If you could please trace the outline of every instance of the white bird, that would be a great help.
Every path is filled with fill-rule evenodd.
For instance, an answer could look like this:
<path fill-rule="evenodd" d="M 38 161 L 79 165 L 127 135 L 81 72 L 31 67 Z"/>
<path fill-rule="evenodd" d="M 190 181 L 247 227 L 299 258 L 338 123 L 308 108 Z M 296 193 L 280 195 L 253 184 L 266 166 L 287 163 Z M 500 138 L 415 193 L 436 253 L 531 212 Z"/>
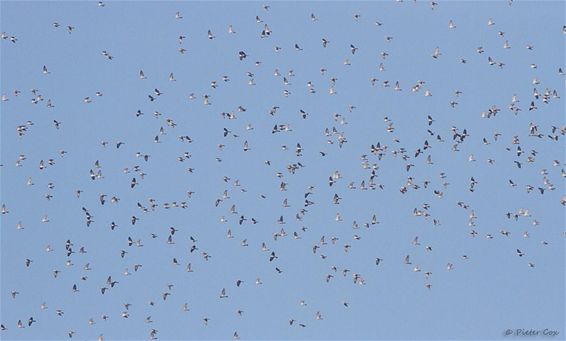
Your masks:
<path fill-rule="evenodd" d="M 440 48 L 438 47 L 437 46 L 434 50 L 432 57 L 436 59 L 441 55 Z"/>

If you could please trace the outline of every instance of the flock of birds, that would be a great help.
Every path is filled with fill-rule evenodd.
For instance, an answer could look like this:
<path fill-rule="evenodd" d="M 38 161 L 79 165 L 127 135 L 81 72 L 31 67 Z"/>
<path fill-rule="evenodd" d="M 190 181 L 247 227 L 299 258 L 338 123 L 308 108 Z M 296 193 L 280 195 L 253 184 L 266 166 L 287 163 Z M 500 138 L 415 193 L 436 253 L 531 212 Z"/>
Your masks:
<path fill-rule="evenodd" d="M 320 282 L 305 285 L 330 285 L 344 277 L 355 286 L 372 286 L 368 272 L 381 272 L 383 267 L 402 267 L 418 276 L 425 293 L 434 290 L 433 281 L 436 271 L 457 271 L 475 259 L 467 253 L 449 259 L 435 258 L 434 268 L 421 262 L 443 240 L 417 235 L 397 246 L 406 253 L 397 259 L 376 248 L 359 244 L 396 222 L 383 220 L 388 206 L 382 202 L 368 216 L 356 211 L 358 196 L 388 192 L 387 196 L 429 198 L 419 206 L 390 208 L 427 229 L 447 229 L 442 213 L 453 212 L 467 216 L 463 233 L 477 239 L 510 238 L 516 234 L 535 239 L 543 220 L 526 207 L 494 214 L 504 216 L 511 228 L 478 223 L 481 213 L 470 200 L 500 163 L 507 162 L 508 180 L 501 188 L 528 193 L 534 202 L 543 200 L 558 211 L 566 204 L 566 196 L 556 196 L 566 175 L 562 149 L 549 164 L 536 160 L 540 150 L 531 149 L 531 139 L 552 151 L 563 144 L 566 126 L 555 125 L 545 126 L 536 123 L 538 115 L 545 115 L 561 99 L 560 89 L 549 87 L 535 76 L 542 58 L 523 68 L 533 74 L 532 82 L 516 86 L 533 89 L 529 97 L 510 94 L 506 105 L 486 105 L 476 120 L 532 115 L 532 121 L 516 135 L 473 127 L 453 125 L 446 131 L 440 123 L 447 117 L 437 111 L 458 113 L 459 103 L 469 101 L 464 90 L 455 90 L 445 108 L 426 108 L 415 115 L 411 132 L 397 126 L 395 113 L 383 113 L 382 123 L 376 125 L 373 144 L 356 145 L 356 115 L 363 115 L 363 106 L 343 97 L 343 105 L 330 114 L 332 126 L 325 126 L 327 115 L 294 102 L 295 93 L 303 92 L 322 103 L 329 98 L 340 98 L 342 87 L 372 88 L 393 98 L 399 94 L 430 97 L 446 90 L 430 87 L 426 79 L 406 85 L 387 74 L 388 62 L 396 57 L 385 50 L 380 51 L 367 79 L 356 84 L 342 84 L 336 73 L 346 74 L 364 47 L 364 40 L 342 45 L 343 65 L 320 65 L 316 75 L 330 85 L 324 90 L 313 81 L 298 85 L 299 65 L 291 70 L 267 69 L 268 60 L 258 60 L 252 46 L 222 53 L 251 70 L 240 76 L 223 69 L 221 77 L 211 81 L 205 93 L 189 93 L 184 101 L 201 103 L 197 110 L 219 113 L 218 125 L 208 127 L 209 140 L 195 138 L 180 121 L 181 112 L 162 114 L 159 106 L 170 94 L 152 81 L 160 76 L 137 68 L 130 73 L 151 90 L 143 94 L 143 102 L 134 102 L 130 121 L 151 120 L 157 124 L 156 133 L 146 136 L 127 130 L 123 136 L 84 147 L 91 164 L 72 162 L 76 155 L 64 148 L 34 161 L 23 150 L 14 162 L 3 157 L 2 172 L 13 166 L 25 181 L 3 175 L 3 184 L 14 183 L 22 195 L 43 196 L 42 217 L 36 221 L 13 205 L 4 188 L 1 209 L 3 234 L 15 224 L 18 233 L 63 223 L 50 216 L 80 217 L 90 236 L 79 241 L 54 231 L 56 239 L 42 240 L 45 255 L 15 260 L 20 268 L 12 270 L 16 277 L 22 272 L 31 273 L 37 287 L 46 282 L 73 284 L 64 290 L 77 301 L 112 295 L 118 287 L 139 291 L 144 282 L 135 281 L 139 273 L 152 272 L 166 283 L 163 290 L 154 294 L 145 307 L 125 301 L 119 310 L 91 312 L 93 317 L 83 323 L 98 329 L 98 340 L 104 339 L 104 321 L 111 319 L 142 319 L 147 325 L 148 339 L 159 338 L 159 320 L 153 320 L 151 310 L 165 302 L 179 300 L 181 295 L 161 268 L 173 267 L 195 279 L 210 263 L 228 264 L 229 250 L 211 252 L 211 243 L 234 243 L 242 253 L 251 248 L 250 258 L 273 269 L 262 278 L 253 274 L 253 268 L 230 283 L 210 283 L 218 293 L 208 299 L 228 301 L 239 295 L 241 288 L 285 279 L 292 274 L 281 260 L 298 263 L 289 249 L 290 242 L 317 259 L 313 272 L 320 272 Z M 30 106 L 47 106 L 48 113 L 36 120 L 23 118 L 13 136 L 3 136 L 3 153 L 46 129 L 55 129 L 61 136 L 74 134 L 52 108 L 65 97 L 45 98 L 44 89 L 13 89 L 2 94 L 2 119 L 11 114 L 10 103 L 31 100 Z M 3 309 L 32 293 L 2 286 L 2 333 L 18 331 L 9 335 L 24 338 L 26 330 L 39 328 L 46 313 L 63 319 L 74 310 L 72 304 L 63 309 L 45 296 L 24 316 L 14 316 Z M 276 92 L 281 99 L 257 114 L 256 103 L 244 103 L 232 109 L 216 107 L 217 89 L 260 86 L 260 74 L 275 77 L 282 87 L 264 86 L 261 91 Z M 316 26 L 319 21 L 342 20 L 341 25 L 369 25 L 377 37 L 385 35 L 385 47 L 398 41 L 395 32 L 387 32 L 387 22 L 371 20 L 371 14 L 356 13 L 340 18 L 327 18 L 306 12 L 304 18 Z M 279 30 L 268 21 L 278 10 L 264 4 L 248 21 L 258 32 L 246 40 L 269 41 Z M 557 232 L 555 240 L 544 240 L 528 251 L 517 245 L 501 252 L 523 263 L 526 271 L 537 266 L 535 254 L 553 242 L 563 243 L 563 232 Z M 467 64 L 481 60 L 495 72 L 507 65 L 506 59 L 491 57 L 489 49 L 473 45 L 458 62 L 465 73 Z M 147 197 L 138 194 L 148 183 L 166 183 L 173 174 L 182 173 L 187 184 L 163 185 L 184 187 L 185 197 L 167 198 L 167 189 Z M 81 186 L 68 193 L 57 190 L 65 184 L 34 180 L 56 172 L 61 163 L 81 176 Z M 458 162 L 466 173 L 470 164 L 484 164 L 462 184 L 451 182 L 452 173 L 440 171 L 436 179 L 425 176 L 426 168 L 441 167 Z M 272 54 L 299 53 L 308 58 L 308 50 L 333 48 L 333 36 L 321 36 L 319 46 L 309 46 L 293 41 L 273 46 Z M 297 309 L 312 309 L 310 320 L 290 316 L 280 324 L 299 330 L 324 319 L 325 311 L 310 307 L 308 297 L 296 301 Z M 500 40 L 502 49 L 535 51 L 537 46 L 530 43 L 520 46 L 489 17 L 481 27 Z M 119 273 L 103 258 L 97 260 L 92 238 L 121 239 L 116 250 L 110 242 L 103 252 L 125 268 Z M 328 173 L 326 159 L 346 154 L 359 156 L 360 177 L 338 163 Z M 185 149 L 171 161 L 180 166 L 157 170 L 158 154 L 142 151 L 152 143 L 152 150 Z M 286 142 L 264 159 L 263 146 L 273 143 L 254 138 L 258 127 L 267 127 L 265 133 Z M 186 226 L 167 222 L 172 213 L 182 217 L 194 207 L 201 208 L 205 223 L 186 222 Z M 161 52 L 190 56 L 192 34 L 181 33 L 177 37 L 177 50 Z M 241 34 L 239 28 L 227 23 L 225 33 L 204 28 L 203 33 L 209 41 Z M 449 46 L 431 46 L 425 63 L 444 63 Z M 175 251 L 168 264 L 143 264 L 147 258 L 166 249 Z M 65 30 L 69 36 L 81 35 L 81 25 L 55 22 L 44 30 Z M 16 48 L 22 41 L 16 32 L 2 32 L 2 50 Z M 205 157 L 226 174 L 217 179 L 208 179 L 206 167 L 196 162 Z M 95 105 L 107 96 L 102 89 L 80 99 L 86 105 Z M 204 193 L 190 187 L 197 181 L 215 181 L 207 187 L 221 190 L 217 193 Z M 241 179 L 249 177 L 249 169 L 255 169 L 250 179 L 263 178 L 269 186 L 260 190 Z M 211 328 L 223 318 L 205 315 L 190 317 L 202 320 L 202 327 Z M 73 203 L 65 212 L 49 213 L 56 201 L 65 199 Z M 82 338 L 79 326 L 69 325 L 59 337 Z M 41 269 L 53 253 L 65 259 L 46 272 Z M 45 64 L 36 71 L 39 77 L 51 77 L 59 71 Z M 216 241 L 209 237 L 211 227 L 221 226 L 226 239 Z M 100 57 L 110 64 L 123 57 L 101 49 Z M 115 175 L 124 186 L 102 187 L 98 184 Z M 322 215 L 339 229 L 326 227 L 311 218 L 313 214 Z M 121 156 L 106 157 L 124 151 L 136 160 L 135 164 L 124 165 Z M 494 148 L 498 152 L 485 160 L 478 157 L 481 148 Z M 538 174 L 538 182 L 522 183 L 520 173 Z M 177 301 L 182 314 L 195 310 L 191 302 Z M 176 70 L 163 76 L 173 85 L 183 70 Z M 405 135 L 425 136 L 416 145 L 403 140 Z M 564 77 L 563 65 L 543 65 L 554 69 L 556 77 Z M 244 320 L 249 308 L 241 305 L 234 313 Z M 215 154 L 201 157 L 204 147 L 214 144 Z M 347 255 L 358 248 L 364 257 L 355 261 Z M 445 23 L 447 31 L 458 30 L 457 19 Z M 169 20 L 183 23 L 183 11 L 176 12 Z M 350 309 L 350 301 L 336 297 L 337 305 Z M 298 128 L 307 122 L 316 125 L 316 131 Z M 103 278 L 91 279 L 92 269 L 104 274 Z M 113 7 L 99 1 L 101 11 L 111 11 Z M 151 216 L 157 216 L 160 227 L 148 222 Z M 566 26 L 554 29 L 558 35 L 566 34 Z M 258 240 L 258 236 L 267 232 L 271 240 Z M 4 90 L 11 85 L 11 79 L 3 79 Z M 237 326 L 229 337 L 240 338 Z M 240 156 L 232 164 L 227 154 Z M 391 173 L 403 179 L 389 181 Z M 480 146 L 473 153 L 468 145 Z M 431 11 L 440 5 L 431 1 Z M 449 203 L 444 196 L 459 199 Z M 309 184 L 301 190 L 296 183 Z M 26 243 L 16 239 L 2 242 Z M 2 258 L 11 257 L 3 249 Z M 211 196 L 216 197 L 208 202 L 201 201 Z M 265 171 L 255 172 L 259 164 Z M 166 176 L 155 178 L 157 171 Z M 344 205 L 352 207 L 344 214 Z M 29 188 L 43 188 L 40 193 Z M 264 220 L 266 213 L 276 213 Z M 3 268 L 2 277 L 10 275 Z"/>

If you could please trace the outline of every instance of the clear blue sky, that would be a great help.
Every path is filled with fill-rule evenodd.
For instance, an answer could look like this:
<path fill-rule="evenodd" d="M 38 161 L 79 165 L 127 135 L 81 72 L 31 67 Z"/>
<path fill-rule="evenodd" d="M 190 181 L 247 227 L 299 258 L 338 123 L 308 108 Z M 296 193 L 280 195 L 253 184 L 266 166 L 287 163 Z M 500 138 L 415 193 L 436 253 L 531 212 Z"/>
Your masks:
<path fill-rule="evenodd" d="M 236 331 L 242 339 L 502 339 L 507 329 L 555 330 L 565 339 L 564 155 L 564 74 L 565 4 L 561 1 L 498 1 L 440 2 L 433 10 L 429 1 L 329 2 L 131 2 L 1 1 L 1 122 L 1 202 L 8 210 L 1 217 L 1 339 L 67 339 L 71 329 L 75 339 L 146 339 L 154 328 L 159 339 L 231 339 Z M 313 189 L 301 222 L 297 218 L 310 185 Z M 373 166 L 375 189 L 361 190 L 362 180 L 368 187 Z M 292 131 L 272 133 L 273 125 L 289 125 Z M 165 208 L 164 203 L 187 202 L 188 208 Z M 381 159 L 370 150 L 379 142 L 384 149 Z M 119 282 L 102 294 L 108 276 Z M 489 118 L 480 115 L 494 106 L 500 111 Z M 330 187 L 328 179 L 337 170 L 342 176 Z M 144 247 L 128 246 L 128 237 L 141 241 Z M 70 257 L 64 248 L 67 239 L 74 243 Z M 360 274 L 365 284 L 354 284 L 352 274 Z M 84 206 L 94 221 L 87 227 Z M 91 181 L 90 169 L 104 176 Z M 509 107 L 515 94 L 517 99 L 515 114 Z M 531 124 L 542 137 L 529 136 Z M 379 223 L 366 228 L 374 213 Z M 300 162 L 294 175 L 286 167 Z M 266 23 L 272 34 L 260 37 Z M 288 235 L 273 240 L 282 227 Z M 226 189 L 229 197 L 214 206 Z M 168 245 L 169 227 L 177 229 Z M 128 302 L 129 318 L 121 317 Z M 325 128 L 338 132 L 325 137 Z M 149 198 L 158 205 L 151 211 Z M 271 251 L 260 250 L 264 241 Z M 419 91 L 410 90 L 421 80 Z M 178 139 L 189 135 L 191 143 Z M 477 183 L 469 191 L 472 176 Z M 184 271 L 190 262 L 194 272 Z M 222 287 L 228 297 L 219 298 Z M 20 138 L 17 127 L 26 129 Z M 132 215 L 141 219 L 132 225 Z M 269 261 L 272 250 L 278 258 Z"/>

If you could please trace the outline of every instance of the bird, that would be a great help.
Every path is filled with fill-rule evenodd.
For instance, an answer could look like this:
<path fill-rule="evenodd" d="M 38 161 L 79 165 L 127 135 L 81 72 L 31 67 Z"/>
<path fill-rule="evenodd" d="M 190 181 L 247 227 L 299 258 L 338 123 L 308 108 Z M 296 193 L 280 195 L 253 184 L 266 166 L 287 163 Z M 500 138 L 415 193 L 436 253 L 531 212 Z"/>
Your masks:
<path fill-rule="evenodd" d="M 439 46 L 438 48 L 437 46 L 434 50 L 432 57 L 435 59 L 437 59 L 441 54 Z"/>
<path fill-rule="evenodd" d="M 228 296 L 226 294 L 226 289 L 224 288 L 222 288 L 221 292 L 219 297 L 222 298 L 227 298 Z"/>

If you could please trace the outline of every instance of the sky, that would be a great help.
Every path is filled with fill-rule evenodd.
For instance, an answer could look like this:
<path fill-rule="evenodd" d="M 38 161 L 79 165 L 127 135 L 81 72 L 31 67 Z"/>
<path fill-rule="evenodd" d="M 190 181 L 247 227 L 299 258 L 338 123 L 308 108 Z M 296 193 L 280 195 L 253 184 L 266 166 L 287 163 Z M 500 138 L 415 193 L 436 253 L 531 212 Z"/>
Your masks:
<path fill-rule="evenodd" d="M 547 339 L 564 339 L 565 329 L 564 118 L 565 3 L 561 1 L 439 1 L 360 1 L 298 2 L 0 1 L 1 189 L 1 340 L 47 340 L 76 339 L 132 340 L 153 337 L 164 340 L 205 339 L 269 339 L 484 340 L 525 338 L 522 331 L 557 332 Z"/>

